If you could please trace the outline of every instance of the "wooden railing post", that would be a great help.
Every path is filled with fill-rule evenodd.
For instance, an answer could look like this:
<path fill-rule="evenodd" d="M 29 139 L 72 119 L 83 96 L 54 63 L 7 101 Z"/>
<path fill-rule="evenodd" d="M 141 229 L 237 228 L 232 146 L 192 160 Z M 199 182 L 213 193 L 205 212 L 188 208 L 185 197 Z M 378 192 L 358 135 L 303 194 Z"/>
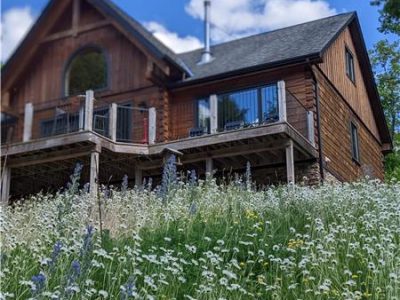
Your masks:
<path fill-rule="evenodd" d="M 216 94 L 212 94 L 209 98 L 210 110 L 210 131 L 213 135 L 213 133 L 217 133 L 218 129 L 218 99 Z"/>
<path fill-rule="evenodd" d="M 287 120 L 286 100 L 286 92 L 285 83 L 282 79 L 280 82 L 279 80 L 277 84 L 278 90 L 278 95 L 279 115 L 279 121 L 282 122 L 286 122 Z"/>
<path fill-rule="evenodd" d="M 87 92 L 86 90 L 85 103 L 85 124 L 84 129 L 87 131 L 92 131 L 93 127 L 93 110 L 94 94 L 93 90 L 88 90 Z"/>
<path fill-rule="evenodd" d="M 85 129 L 85 111 L 86 101 L 80 101 L 79 114 L 79 130 L 81 131 Z"/>
<path fill-rule="evenodd" d="M 112 103 L 110 106 L 109 111 L 109 131 L 110 139 L 115 142 L 117 138 L 117 105 L 116 103 Z"/>
<path fill-rule="evenodd" d="M 315 145 L 315 133 L 314 128 L 314 115 L 313 111 L 307 111 L 307 137 L 310 142 L 314 147 Z"/>
<path fill-rule="evenodd" d="M 26 103 L 25 106 L 24 123 L 23 138 L 23 142 L 27 142 L 27 141 L 31 140 L 32 136 L 33 115 L 34 111 L 33 104 L 31 103 Z"/>
<path fill-rule="evenodd" d="M 148 132 L 149 138 L 148 143 L 150 144 L 154 144 L 156 139 L 156 110 L 154 107 L 150 107 L 148 111 L 149 116 L 148 117 Z"/>

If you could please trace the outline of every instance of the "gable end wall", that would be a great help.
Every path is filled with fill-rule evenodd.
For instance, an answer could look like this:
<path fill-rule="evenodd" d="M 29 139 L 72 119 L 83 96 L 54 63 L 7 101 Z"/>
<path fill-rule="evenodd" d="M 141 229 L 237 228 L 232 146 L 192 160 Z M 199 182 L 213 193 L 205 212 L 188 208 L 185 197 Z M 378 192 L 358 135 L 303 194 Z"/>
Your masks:
<path fill-rule="evenodd" d="M 319 87 L 321 132 L 322 146 L 325 163 L 325 169 L 336 177 L 341 181 L 353 181 L 366 176 L 383 180 L 384 176 L 383 155 L 381 151 L 381 146 L 362 121 L 353 111 L 350 106 L 337 91 L 335 88 L 323 74 L 320 69 L 315 68 L 315 72 Z M 350 129 L 351 122 L 355 123 L 358 129 L 360 157 L 359 164 L 352 159 Z"/>

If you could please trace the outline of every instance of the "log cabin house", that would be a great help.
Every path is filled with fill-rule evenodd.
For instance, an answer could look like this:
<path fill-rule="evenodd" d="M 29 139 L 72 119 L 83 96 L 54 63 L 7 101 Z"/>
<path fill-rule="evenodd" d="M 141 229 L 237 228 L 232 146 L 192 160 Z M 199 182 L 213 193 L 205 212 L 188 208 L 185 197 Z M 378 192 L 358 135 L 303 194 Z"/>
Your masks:
<path fill-rule="evenodd" d="M 175 154 L 181 170 L 196 170 L 201 177 L 208 173 L 218 176 L 244 171 L 247 162 L 251 163 L 254 180 L 260 184 L 300 181 L 310 185 L 325 180 L 351 181 L 366 175 L 380 179 L 384 177 L 383 160 L 385 153 L 390 152 L 392 145 L 372 73 L 357 14 L 347 13 L 210 46 L 208 14 L 209 1 L 205 1 L 205 48 L 178 54 L 158 40 L 141 25 L 109 0 L 51 0 L 21 44 L 2 68 L 1 117 L 2 200 L 37 192 L 55 190 L 64 186 L 78 161 L 83 164 L 82 180 L 90 183 L 91 191 L 95 190 L 96 183 L 119 182 L 126 173 L 132 184 L 140 185 L 145 177 L 159 178 L 166 156 Z"/>

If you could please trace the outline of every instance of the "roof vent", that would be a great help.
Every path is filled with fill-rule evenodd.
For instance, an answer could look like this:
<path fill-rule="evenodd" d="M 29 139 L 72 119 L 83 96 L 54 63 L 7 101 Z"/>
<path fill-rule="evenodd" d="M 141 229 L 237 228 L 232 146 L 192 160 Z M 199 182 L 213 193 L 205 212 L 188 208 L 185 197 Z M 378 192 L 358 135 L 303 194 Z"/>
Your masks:
<path fill-rule="evenodd" d="M 211 4 L 211 0 L 204 0 L 204 45 L 205 45 L 204 49 L 202 53 L 201 59 L 198 64 L 202 64 L 207 63 L 213 60 L 213 58 L 211 54 L 210 45 L 210 29 L 209 12 Z"/>

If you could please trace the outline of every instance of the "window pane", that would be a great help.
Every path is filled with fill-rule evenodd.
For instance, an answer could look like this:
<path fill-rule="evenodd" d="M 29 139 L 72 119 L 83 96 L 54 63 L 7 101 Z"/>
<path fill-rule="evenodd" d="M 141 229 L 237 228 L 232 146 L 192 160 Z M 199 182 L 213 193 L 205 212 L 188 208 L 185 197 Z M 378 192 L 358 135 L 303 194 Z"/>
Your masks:
<path fill-rule="evenodd" d="M 278 120 L 278 102 L 277 87 L 275 84 L 262 88 L 262 102 L 263 122 L 275 121 Z"/>
<path fill-rule="evenodd" d="M 258 95 L 257 89 L 251 89 L 249 90 L 241 91 L 228 94 L 223 94 L 218 97 L 218 118 L 219 128 L 223 129 L 227 123 L 238 122 L 242 122 L 245 124 L 254 124 L 259 122 L 258 109 Z"/>
<path fill-rule="evenodd" d="M 94 50 L 90 50 L 76 56 L 72 61 L 69 68 L 67 81 L 66 83 L 67 87 L 67 95 L 74 95 L 82 93 L 90 89 L 94 90 L 106 87 L 107 83 L 107 68 L 106 61 L 103 54 L 99 51 Z"/>
<path fill-rule="evenodd" d="M 354 61 L 354 60 L 352 55 L 346 48 L 345 52 L 346 66 L 346 73 L 353 82 L 355 81 Z"/>
<path fill-rule="evenodd" d="M 201 99 L 197 101 L 198 107 L 197 106 L 198 113 L 198 119 L 197 127 L 200 128 L 206 128 L 206 131 L 209 132 L 210 128 L 210 109 L 209 100 L 207 99 Z"/>

